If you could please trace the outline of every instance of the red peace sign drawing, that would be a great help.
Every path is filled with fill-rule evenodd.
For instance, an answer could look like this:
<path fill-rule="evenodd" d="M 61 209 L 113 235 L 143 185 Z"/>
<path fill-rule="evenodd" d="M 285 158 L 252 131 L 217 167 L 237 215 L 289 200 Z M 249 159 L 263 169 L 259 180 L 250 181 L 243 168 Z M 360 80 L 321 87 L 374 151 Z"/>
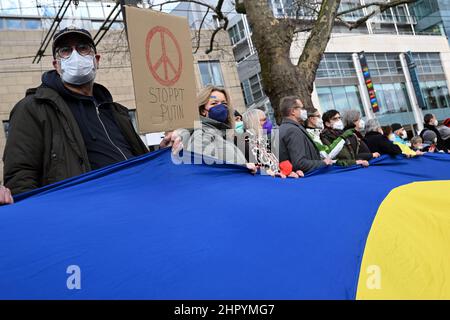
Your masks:
<path fill-rule="evenodd" d="M 174 35 L 167 28 L 160 26 L 156 26 L 149 31 L 146 38 L 146 58 L 149 69 L 154 78 L 161 84 L 165 86 L 170 86 L 175 84 L 180 78 L 182 70 L 182 57 L 180 47 Z M 167 52 L 167 48 L 168 44 L 174 46 L 176 50 L 178 58 L 178 66 L 168 57 Z M 161 55 L 155 59 L 152 56 L 151 45 L 161 45 Z M 158 33 L 159 35 L 159 42 L 158 39 Z"/>

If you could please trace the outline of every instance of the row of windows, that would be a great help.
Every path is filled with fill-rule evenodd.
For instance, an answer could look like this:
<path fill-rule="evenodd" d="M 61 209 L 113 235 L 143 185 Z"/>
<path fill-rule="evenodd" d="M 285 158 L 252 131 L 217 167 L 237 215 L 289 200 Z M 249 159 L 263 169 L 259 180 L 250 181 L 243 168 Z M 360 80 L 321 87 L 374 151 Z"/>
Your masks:
<path fill-rule="evenodd" d="M 353 62 L 351 54 L 345 53 L 328 53 L 323 56 L 316 74 L 318 78 L 335 78 L 356 77 L 356 73 Z"/>
<path fill-rule="evenodd" d="M 414 61 L 417 66 L 417 70 L 419 74 L 440 74 L 444 73 L 440 58 L 439 53 L 413 53 L 413 55 Z"/>
<path fill-rule="evenodd" d="M 403 74 L 402 68 L 400 60 L 399 54 L 395 53 L 381 53 L 373 54 L 368 53 L 370 54 L 366 54 L 366 57 L 369 69 L 372 76 L 395 75 L 399 75 Z"/>
<path fill-rule="evenodd" d="M 53 20 L 28 19 L 8 18 L 2 18 L 0 21 L 0 29 L 17 30 L 32 30 L 49 29 Z M 79 20 L 75 22 L 69 19 L 65 19 L 60 22 L 60 29 L 76 24 L 78 26 L 88 30 L 98 30 L 103 25 L 104 21 Z M 121 22 L 114 22 L 109 29 L 114 30 L 121 30 L 124 28 L 124 24 Z"/>
<path fill-rule="evenodd" d="M 349 86 L 344 86 L 322 87 L 318 87 L 317 91 L 321 108 L 324 111 L 334 109 L 340 112 L 344 111 L 346 109 L 359 109 L 362 115 L 365 116 L 364 110 L 362 104 L 359 92 L 357 86 L 353 85 Z"/>
<path fill-rule="evenodd" d="M 414 3 L 411 6 L 415 16 L 420 19 L 425 17 L 435 12 L 439 11 L 439 6 L 437 0 L 419 0 Z"/>
<path fill-rule="evenodd" d="M 299 16 L 305 18 L 311 18 L 316 16 L 321 2 L 308 2 L 306 5 L 300 1 L 286 0 L 273 0 L 268 2 L 271 4 L 274 14 L 280 16 L 286 15 L 292 17 Z M 391 9 L 385 11 L 372 17 L 372 22 L 399 23 L 407 23 L 409 24 L 414 22 L 413 18 L 408 13 L 404 5 L 399 5 Z M 356 21 L 366 15 L 363 9 L 352 11 L 342 16 L 347 21 Z M 349 0 L 347 1 L 342 1 L 338 10 L 341 12 L 353 9 L 361 5 L 360 1 Z M 373 7 L 367 7 L 367 13 L 372 13 Z M 365 3 L 374 2 L 380 2 L 377 0 L 366 0 Z"/>
<path fill-rule="evenodd" d="M 356 73 L 353 62 L 352 57 L 350 53 L 325 53 L 317 71 L 317 78 L 338 78 L 355 77 Z M 371 76 L 402 75 L 403 73 L 400 59 L 398 53 L 365 53 Z M 444 72 L 440 58 L 439 53 L 413 53 L 413 57 L 417 66 L 417 72 L 420 74 L 443 74 Z"/>
<path fill-rule="evenodd" d="M 364 111 L 357 86 L 351 86 L 318 87 L 317 91 L 321 108 L 325 110 L 335 109 L 341 112 L 347 109 L 359 109 L 364 117 Z M 411 112 L 412 110 L 408 97 L 405 83 L 387 83 L 385 84 L 375 84 L 374 86 L 380 108 L 379 115 L 385 115 L 399 113 Z M 421 83 L 421 89 L 426 105 L 425 110 L 429 110 L 443 108 L 448 108 L 450 105 L 450 99 L 449 90 L 445 81 L 429 81 Z"/>
<path fill-rule="evenodd" d="M 429 109 L 448 108 L 450 105 L 450 99 L 449 90 L 445 81 L 427 81 L 425 82 L 421 82 L 420 85 L 425 102 L 426 108 L 424 109 Z"/>
<path fill-rule="evenodd" d="M 58 12 L 63 2 L 64 1 L 52 0 L 38 0 L 34 1 L 24 0 L 0 0 L 0 16 L 31 16 L 49 18 L 53 18 Z M 104 19 L 110 14 L 115 5 L 115 1 L 79 1 L 78 7 L 71 3 L 64 17 L 67 17 L 89 19 Z"/>

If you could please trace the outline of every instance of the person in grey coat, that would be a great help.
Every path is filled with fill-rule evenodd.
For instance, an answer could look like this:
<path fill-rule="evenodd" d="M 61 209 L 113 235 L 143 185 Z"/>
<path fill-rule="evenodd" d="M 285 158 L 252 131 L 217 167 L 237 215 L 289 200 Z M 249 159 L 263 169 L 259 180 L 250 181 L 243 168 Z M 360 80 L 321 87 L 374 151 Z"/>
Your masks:
<path fill-rule="evenodd" d="M 333 164 L 332 160 L 328 158 L 321 160 L 319 151 L 301 123 L 307 119 L 307 112 L 299 98 L 295 96 L 289 96 L 283 98 L 280 103 L 280 111 L 283 117 L 280 127 L 280 162 L 287 160 L 291 163 L 295 171 L 300 170 L 306 173 L 313 170 L 324 166 Z"/>

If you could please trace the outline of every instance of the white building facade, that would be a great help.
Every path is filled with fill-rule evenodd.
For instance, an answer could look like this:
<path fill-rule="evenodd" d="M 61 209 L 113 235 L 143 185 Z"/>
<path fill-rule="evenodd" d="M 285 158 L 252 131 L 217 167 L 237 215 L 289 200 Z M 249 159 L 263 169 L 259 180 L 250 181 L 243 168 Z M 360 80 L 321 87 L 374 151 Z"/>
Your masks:
<path fill-rule="evenodd" d="M 350 32 L 343 26 L 335 26 L 325 53 L 318 70 L 313 95 L 314 104 L 322 112 L 331 109 L 343 110 L 347 108 L 359 109 L 365 118 L 376 117 L 383 126 L 397 122 L 416 130 L 421 128 L 423 113 L 433 113 L 440 120 L 450 117 L 450 99 L 447 80 L 450 75 L 450 50 L 447 38 L 440 33 L 431 35 L 416 30 L 417 21 L 412 10 L 405 4 L 372 18 L 364 25 Z M 251 39 L 251 30 L 245 15 L 236 15 L 231 20 L 229 32 L 247 107 L 270 108 L 270 104 L 264 93 L 260 74 L 261 70 L 258 61 L 258 56 Z M 379 107 L 378 112 L 373 112 L 372 106 L 358 56 L 363 51 L 365 56 Z M 279 16 L 290 16 L 291 1 L 270 0 L 274 13 Z M 303 33 L 293 43 L 291 49 L 292 63 L 297 62 L 308 35 Z M 343 1 L 341 11 L 360 4 L 364 4 L 364 0 Z M 406 52 L 411 52 L 416 66 L 415 71 L 408 68 L 405 59 Z M 346 16 L 347 20 L 354 21 L 369 11 L 365 10 Z M 411 76 L 415 72 L 421 88 L 412 86 Z"/>

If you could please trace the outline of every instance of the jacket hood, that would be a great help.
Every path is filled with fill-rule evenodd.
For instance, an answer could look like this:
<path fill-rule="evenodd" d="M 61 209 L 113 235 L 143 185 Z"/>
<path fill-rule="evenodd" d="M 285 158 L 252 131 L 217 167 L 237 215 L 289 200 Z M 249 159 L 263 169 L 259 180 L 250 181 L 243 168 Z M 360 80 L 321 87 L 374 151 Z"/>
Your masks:
<path fill-rule="evenodd" d="M 70 90 L 65 87 L 59 75 L 56 70 L 46 71 L 42 76 L 42 86 L 51 88 L 58 92 L 62 97 L 66 98 L 87 99 L 92 99 L 88 96 L 81 95 Z M 103 86 L 97 83 L 94 83 L 93 92 L 95 99 L 100 103 L 109 103 L 113 102 L 112 96 L 110 92 Z"/>

